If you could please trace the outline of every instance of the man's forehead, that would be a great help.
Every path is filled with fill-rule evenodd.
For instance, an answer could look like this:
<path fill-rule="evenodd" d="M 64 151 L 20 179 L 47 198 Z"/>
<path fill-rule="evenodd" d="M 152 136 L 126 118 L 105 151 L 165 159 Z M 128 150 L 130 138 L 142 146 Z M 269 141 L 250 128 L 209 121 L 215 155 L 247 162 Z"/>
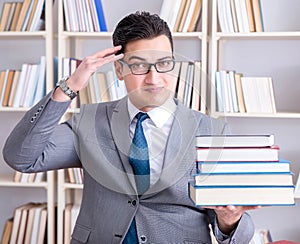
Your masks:
<path fill-rule="evenodd" d="M 153 60 L 151 59 L 156 60 L 165 58 L 172 57 L 172 53 L 170 51 L 162 50 L 156 50 L 144 49 L 142 50 L 138 50 L 130 52 L 125 52 L 124 54 L 126 59 L 132 59 Z"/>

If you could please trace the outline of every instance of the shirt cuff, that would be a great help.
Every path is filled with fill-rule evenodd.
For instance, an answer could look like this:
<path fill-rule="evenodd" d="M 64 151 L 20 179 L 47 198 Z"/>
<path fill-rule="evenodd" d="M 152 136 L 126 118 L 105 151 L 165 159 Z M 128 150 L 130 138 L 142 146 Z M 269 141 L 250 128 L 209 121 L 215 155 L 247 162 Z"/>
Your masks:
<path fill-rule="evenodd" d="M 230 235 L 227 235 L 222 232 L 218 227 L 216 224 L 215 229 L 215 236 L 218 242 L 219 241 L 225 241 L 230 238 L 230 237 L 233 233 L 234 231 L 231 232 Z"/>

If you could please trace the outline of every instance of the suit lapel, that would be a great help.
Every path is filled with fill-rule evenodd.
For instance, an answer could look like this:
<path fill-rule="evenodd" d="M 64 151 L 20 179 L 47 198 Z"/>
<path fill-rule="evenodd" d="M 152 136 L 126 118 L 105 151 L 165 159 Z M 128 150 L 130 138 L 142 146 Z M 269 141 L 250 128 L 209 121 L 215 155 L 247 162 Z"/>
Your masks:
<path fill-rule="evenodd" d="M 116 107 L 111 109 L 113 110 L 108 112 L 112 114 L 110 122 L 112 135 L 118 151 L 124 170 L 126 173 L 130 183 L 136 193 L 136 186 L 132 168 L 129 162 L 129 155 L 131 140 L 129 134 L 130 119 L 129 117 L 127 105 L 127 96 L 119 101 Z"/>

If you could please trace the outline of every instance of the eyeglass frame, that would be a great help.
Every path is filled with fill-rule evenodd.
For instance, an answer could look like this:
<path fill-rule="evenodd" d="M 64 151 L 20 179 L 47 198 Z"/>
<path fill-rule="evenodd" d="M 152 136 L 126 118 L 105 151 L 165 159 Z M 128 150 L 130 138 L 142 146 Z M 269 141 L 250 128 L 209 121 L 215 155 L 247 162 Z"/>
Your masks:
<path fill-rule="evenodd" d="M 135 75 L 144 75 L 149 73 L 151 69 L 152 65 L 155 68 L 156 72 L 161 73 L 166 73 L 172 71 L 174 69 L 176 61 L 173 57 L 172 59 L 169 59 L 158 61 L 154 63 L 142 62 L 130 64 L 126 62 L 122 59 L 118 60 L 121 64 L 126 64 L 129 68 L 132 74 Z M 132 67 L 133 65 L 137 65 L 135 64 L 145 64 L 149 65 L 148 68 L 148 70 L 144 73 L 138 74 L 133 72 Z M 159 71 L 156 66 L 159 63 L 165 62 L 166 61 L 172 61 L 173 65 L 171 69 L 166 71 Z"/>

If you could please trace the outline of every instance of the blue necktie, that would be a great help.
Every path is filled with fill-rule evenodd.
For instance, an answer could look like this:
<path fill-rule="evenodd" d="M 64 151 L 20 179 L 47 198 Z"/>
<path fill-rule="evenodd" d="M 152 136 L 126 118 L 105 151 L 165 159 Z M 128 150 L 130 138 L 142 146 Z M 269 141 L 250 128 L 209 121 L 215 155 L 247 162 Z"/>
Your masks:
<path fill-rule="evenodd" d="M 137 122 L 132 143 L 130 148 L 130 152 L 129 161 L 132 167 L 134 172 L 137 189 L 138 195 L 142 194 L 149 188 L 150 184 L 150 167 L 149 160 L 148 145 L 143 131 L 142 122 L 149 117 L 146 113 L 141 113 L 141 112 L 136 115 L 137 119 Z M 133 220 L 124 240 L 122 244 L 129 244 L 138 243 L 135 220 Z"/>

